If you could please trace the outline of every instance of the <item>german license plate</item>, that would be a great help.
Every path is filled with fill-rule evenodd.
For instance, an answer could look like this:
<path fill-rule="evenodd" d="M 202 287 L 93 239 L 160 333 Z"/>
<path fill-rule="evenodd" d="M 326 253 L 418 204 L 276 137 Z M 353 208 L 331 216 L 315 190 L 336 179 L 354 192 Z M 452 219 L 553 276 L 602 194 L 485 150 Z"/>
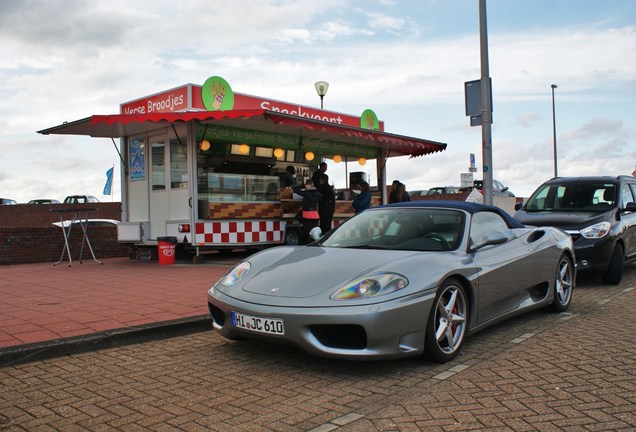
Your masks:
<path fill-rule="evenodd" d="M 239 328 L 255 332 L 277 335 L 285 335 L 283 319 L 259 317 L 239 313 L 232 311 L 231 316 L 233 326 Z"/>

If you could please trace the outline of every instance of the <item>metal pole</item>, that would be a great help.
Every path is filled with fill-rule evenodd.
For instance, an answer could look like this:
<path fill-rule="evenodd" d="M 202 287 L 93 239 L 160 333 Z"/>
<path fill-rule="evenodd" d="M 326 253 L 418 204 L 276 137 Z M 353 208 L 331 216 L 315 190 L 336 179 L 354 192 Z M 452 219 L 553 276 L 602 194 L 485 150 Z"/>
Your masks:
<path fill-rule="evenodd" d="M 551 85 L 552 99 L 552 103 L 553 125 L 553 137 L 554 159 L 554 177 L 558 177 L 557 160 L 557 145 L 556 132 L 555 109 L 555 99 L 554 90 L 558 87 L 555 83 Z"/>
<path fill-rule="evenodd" d="M 491 106 L 491 94 L 489 73 L 488 52 L 487 26 L 486 13 L 486 0 L 479 0 L 480 36 L 481 66 L 481 95 L 482 105 L 481 109 L 482 121 L 482 137 L 483 171 L 483 189 L 484 203 L 488 205 L 493 205 L 492 187 L 493 181 L 492 150 L 491 123 L 492 121 Z"/>
<path fill-rule="evenodd" d="M 323 109 L 323 100 L 324 96 L 321 95 L 320 97 L 321 105 L 321 109 Z"/>

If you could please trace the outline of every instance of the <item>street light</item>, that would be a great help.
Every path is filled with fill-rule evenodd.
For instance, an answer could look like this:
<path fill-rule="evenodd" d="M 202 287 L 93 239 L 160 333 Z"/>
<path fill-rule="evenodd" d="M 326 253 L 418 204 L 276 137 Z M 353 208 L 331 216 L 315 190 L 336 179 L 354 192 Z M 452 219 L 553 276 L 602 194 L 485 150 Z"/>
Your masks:
<path fill-rule="evenodd" d="M 551 85 L 552 99 L 552 103 L 553 125 L 553 136 L 554 158 L 554 177 L 558 177 L 557 162 L 557 148 L 556 131 L 555 108 L 555 103 L 554 90 L 558 87 L 555 83 Z"/>
<path fill-rule="evenodd" d="M 319 95 L 321 102 L 321 109 L 323 109 L 323 99 L 327 92 L 329 85 L 330 84 L 324 81 L 319 81 L 315 83 L 315 87 L 318 95 Z"/>

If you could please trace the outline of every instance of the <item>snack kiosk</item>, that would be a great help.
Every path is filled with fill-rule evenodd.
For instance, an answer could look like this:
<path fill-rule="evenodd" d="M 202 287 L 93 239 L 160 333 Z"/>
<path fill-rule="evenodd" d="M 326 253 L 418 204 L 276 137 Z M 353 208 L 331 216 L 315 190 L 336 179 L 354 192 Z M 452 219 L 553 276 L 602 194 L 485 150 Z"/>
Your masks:
<path fill-rule="evenodd" d="M 300 224 L 294 219 L 301 202 L 293 199 L 291 189 L 285 188 L 282 179 L 288 166 L 295 167 L 297 184 L 310 178 L 321 160 L 365 162 L 374 158 L 377 162 L 378 191 L 382 192 L 377 203 L 386 202 L 385 162 L 388 158 L 398 156 L 416 157 L 445 150 L 446 144 L 428 140 L 386 133 L 383 124 L 372 110 L 365 110 L 360 116 L 356 116 L 233 92 L 228 82 L 214 75 L 202 85 L 189 84 L 121 104 L 119 115 L 97 115 L 38 131 L 41 135 L 70 134 L 120 139 L 122 198 L 122 222 L 118 228 L 118 240 L 136 247 L 156 245 L 159 238 L 166 236 L 176 237 L 180 247 L 199 253 L 202 248 L 231 249 L 281 243 L 297 244 L 300 236 Z M 353 215 L 351 201 L 338 200 L 333 223 Z"/>

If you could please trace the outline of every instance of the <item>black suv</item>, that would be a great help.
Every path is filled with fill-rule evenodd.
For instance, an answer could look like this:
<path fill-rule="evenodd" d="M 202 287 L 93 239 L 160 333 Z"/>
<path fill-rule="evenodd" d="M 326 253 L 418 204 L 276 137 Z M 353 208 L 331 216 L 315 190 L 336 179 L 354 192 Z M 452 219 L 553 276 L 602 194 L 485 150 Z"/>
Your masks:
<path fill-rule="evenodd" d="M 601 271 L 605 284 L 619 284 L 622 278 L 624 262 L 636 258 L 636 178 L 628 176 L 605 177 L 586 177 L 554 178 L 541 185 L 530 197 L 524 205 L 517 204 L 514 218 L 526 225 L 558 227 L 569 233 L 573 237 L 578 270 Z"/>

